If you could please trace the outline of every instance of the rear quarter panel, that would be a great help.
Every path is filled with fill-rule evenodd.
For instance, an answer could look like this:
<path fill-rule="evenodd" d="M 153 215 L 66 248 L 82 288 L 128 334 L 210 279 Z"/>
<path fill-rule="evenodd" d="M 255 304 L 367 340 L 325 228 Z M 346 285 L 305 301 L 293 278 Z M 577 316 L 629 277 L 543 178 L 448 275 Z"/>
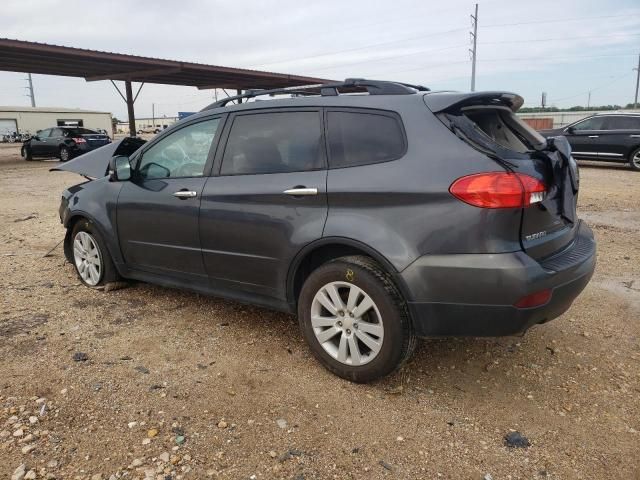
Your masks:
<path fill-rule="evenodd" d="M 327 184 L 329 212 L 323 236 L 345 237 L 365 243 L 389 260 L 399 272 L 421 255 L 453 253 L 499 253 L 520 250 L 519 234 L 521 209 L 501 210 L 480 209 L 461 202 L 451 195 L 448 190 L 452 182 L 462 176 L 483 171 L 502 171 L 501 167 L 483 154 L 468 146 L 444 126 L 427 108 L 419 95 L 404 96 L 390 96 L 388 101 L 379 100 L 375 107 L 397 112 L 401 115 L 408 142 L 406 154 L 398 160 L 370 165 L 329 170 Z"/>

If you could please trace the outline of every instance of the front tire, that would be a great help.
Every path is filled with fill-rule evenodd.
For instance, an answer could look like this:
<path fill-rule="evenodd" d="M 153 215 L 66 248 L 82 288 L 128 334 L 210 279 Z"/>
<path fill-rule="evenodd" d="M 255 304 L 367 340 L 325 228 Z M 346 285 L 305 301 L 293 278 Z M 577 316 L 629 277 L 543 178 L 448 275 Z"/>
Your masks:
<path fill-rule="evenodd" d="M 416 338 L 405 302 L 389 274 L 370 258 L 362 256 L 352 256 L 330 261 L 312 272 L 303 285 L 298 304 L 298 318 L 303 335 L 313 354 L 328 370 L 341 377 L 359 383 L 366 383 L 383 377 L 398 369 L 409 359 L 415 348 Z"/>
<path fill-rule="evenodd" d="M 640 171 L 640 147 L 633 152 L 631 154 L 629 158 L 629 164 L 631 169 L 635 171 Z"/>
<path fill-rule="evenodd" d="M 73 228 L 70 239 L 73 262 L 77 274 L 82 283 L 89 287 L 100 287 L 108 283 L 118 281 L 120 278 L 113 264 L 112 260 L 102 237 L 93 224 L 89 221 L 84 219 L 77 222 Z"/>

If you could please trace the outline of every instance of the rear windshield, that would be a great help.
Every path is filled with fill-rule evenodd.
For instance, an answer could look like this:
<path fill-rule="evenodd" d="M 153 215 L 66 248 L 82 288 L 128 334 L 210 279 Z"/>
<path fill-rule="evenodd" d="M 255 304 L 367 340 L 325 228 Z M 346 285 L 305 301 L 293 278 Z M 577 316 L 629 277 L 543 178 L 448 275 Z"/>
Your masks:
<path fill-rule="evenodd" d="M 77 128 L 73 129 L 65 129 L 65 136 L 85 135 L 98 134 L 98 132 L 91 130 L 83 128 Z"/>
<path fill-rule="evenodd" d="M 484 107 L 475 107 L 462 109 L 461 113 L 477 125 L 484 134 L 494 142 L 503 147 L 516 152 L 524 153 L 534 150 L 541 145 L 545 144 L 545 139 L 539 134 L 516 116 L 509 108 Z"/>
<path fill-rule="evenodd" d="M 529 158 L 532 152 L 547 149 L 546 139 L 517 117 L 508 107 L 479 105 L 466 107 L 438 114 L 438 118 L 446 125 L 460 138 L 474 148 L 494 158 Z"/>

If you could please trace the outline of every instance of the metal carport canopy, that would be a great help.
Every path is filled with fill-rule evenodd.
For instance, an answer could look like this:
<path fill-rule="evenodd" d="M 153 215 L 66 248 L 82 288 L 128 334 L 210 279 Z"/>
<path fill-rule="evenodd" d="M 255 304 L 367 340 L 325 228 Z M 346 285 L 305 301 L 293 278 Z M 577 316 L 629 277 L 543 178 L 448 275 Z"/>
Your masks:
<path fill-rule="evenodd" d="M 188 62 L 184 62 L 131 55 L 0 38 L 0 70 L 62 76 L 81 77 L 88 81 L 111 80 L 121 80 L 125 82 L 126 97 L 122 95 L 128 107 L 130 130 L 131 135 L 135 135 L 135 127 L 133 105 L 135 100 L 130 82 L 152 83 L 187 86 L 192 86 L 202 89 L 225 88 L 240 90 L 251 89 L 264 89 L 326 83 L 330 80 L 301 76 Z"/>

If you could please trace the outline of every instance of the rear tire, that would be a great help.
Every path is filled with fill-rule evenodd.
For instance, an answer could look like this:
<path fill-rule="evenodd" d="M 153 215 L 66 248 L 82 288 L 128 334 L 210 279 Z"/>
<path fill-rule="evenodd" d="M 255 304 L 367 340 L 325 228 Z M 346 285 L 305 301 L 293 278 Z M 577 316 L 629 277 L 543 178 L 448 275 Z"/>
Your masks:
<path fill-rule="evenodd" d="M 629 164 L 631 169 L 635 171 L 640 171 L 640 147 L 633 152 L 631 154 L 629 158 Z"/>
<path fill-rule="evenodd" d="M 63 146 L 61 146 L 59 152 L 59 157 L 62 162 L 66 162 L 72 158 L 71 153 L 67 147 Z"/>
<path fill-rule="evenodd" d="M 70 239 L 71 244 L 70 247 L 74 267 L 79 278 L 84 285 L 94 288 L 103 286 L 108 283 L 119 281 L 120 277 L 114 265 L 108 250 L 102 237 L 90 220 L 82 219 L 75 224 L 72 231 Z"/>
<path fill-rule="evenodd" d="M 298 302 L 298 318 L 303 335 L 313 354 L 328 370 L 341 377 L 357 383 L 366 383 L 388 375 L 402 366 L 411 357 L 417 341 L 405 302 L 389 274 L 370 258 L 362 256 L 352 256 L 337 259 L 324 264 L 311 273 L 303 285 Z"/>
<path fill-rule="evenodd" d="M 31 149 L 28 147 L 23 145 L 21 149 L 21 153 L 22 157 L 25 161 L 29 161 L 33 160 Z"/>

